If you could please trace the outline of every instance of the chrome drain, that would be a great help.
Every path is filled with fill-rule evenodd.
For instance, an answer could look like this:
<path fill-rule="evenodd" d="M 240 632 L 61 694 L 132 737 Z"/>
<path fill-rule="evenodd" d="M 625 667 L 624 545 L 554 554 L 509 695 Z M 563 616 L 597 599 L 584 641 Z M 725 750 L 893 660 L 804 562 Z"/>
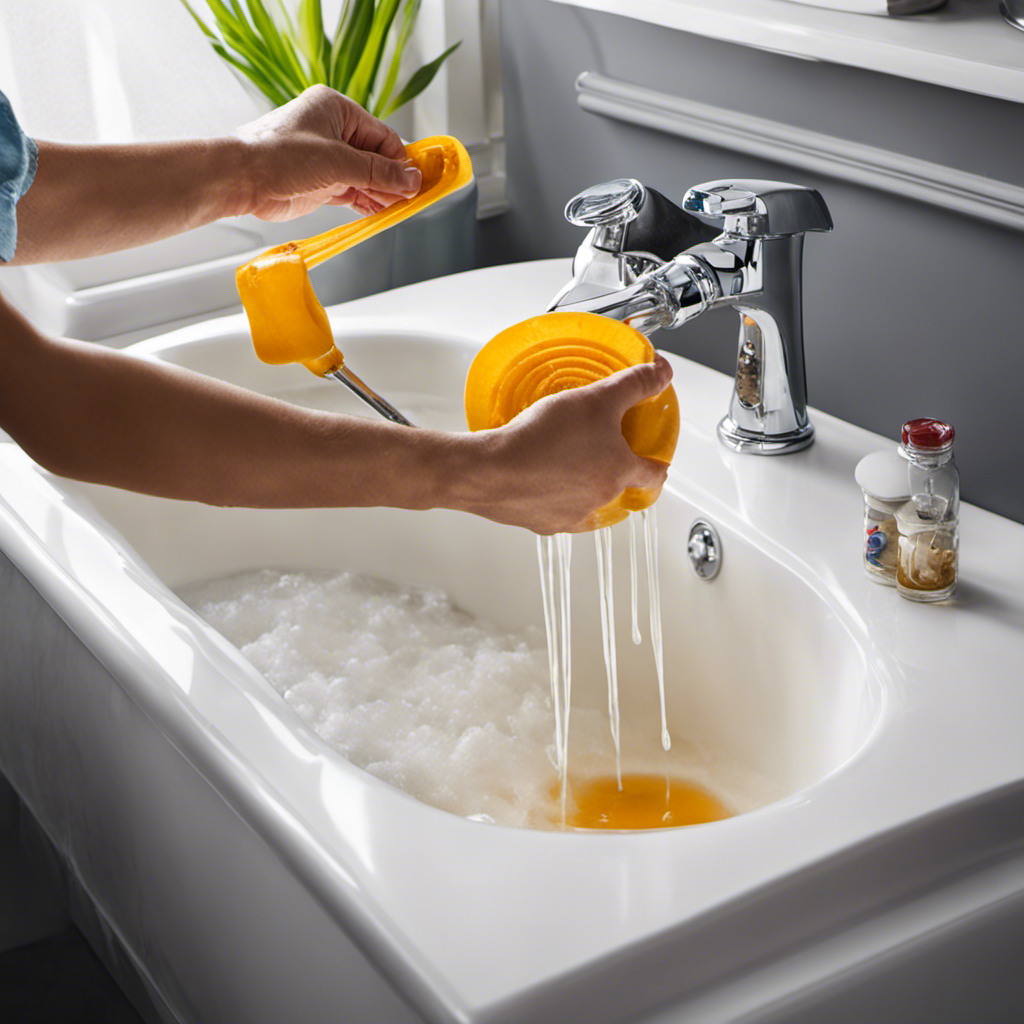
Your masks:
<path fill-rule="evenodd" d="M 721 567 L 722 551 L 721 541 L 714 527 L 702 520 L 696 520 L 690 528 L 688 544 L 688 552 L 691 569 L 700 580 L 709 581 L 716 577 Z"/>

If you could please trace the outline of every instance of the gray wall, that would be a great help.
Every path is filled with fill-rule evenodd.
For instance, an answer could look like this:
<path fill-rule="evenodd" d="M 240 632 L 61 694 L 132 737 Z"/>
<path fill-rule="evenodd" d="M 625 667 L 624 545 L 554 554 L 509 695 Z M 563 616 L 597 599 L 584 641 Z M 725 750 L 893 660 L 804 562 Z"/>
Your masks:
<path fill-rule="evenodd" d="M 576 105 L 575 78 L 588 70 L 676 95 L 848 139 L 1024 186 L 1024 106 L 829 63 L 804 61 L 540 0 L 507 0 L 503 5 L 503 45 L 510 212 L 481 224 L 481 262 L 488 264 L 572 254 L 583 232 L 563 222 L 562 207 L 573 194 L 590 184 L 620 176 L 636 177 L 678 202 L 688 185 L 732 175 L 796 181 L 820 189 L 832 211 L 835 232 L 808 236 L 805 252 L 805 337 L 810 401 L 814 406 L 895 439 L 902 421 L 923 414 L 948 419 L 957 429 L 956 449 L 965 499 L 1024 523 L 1024 440 L 1017 437 L 1024 380 L 1024 324 L 1021 319 L 1024 236 L 924 204 L 586 113 Z M 656 344 L 731 374 L 735 359 L 736 314 L 723 309 L 655 338 Z"/>

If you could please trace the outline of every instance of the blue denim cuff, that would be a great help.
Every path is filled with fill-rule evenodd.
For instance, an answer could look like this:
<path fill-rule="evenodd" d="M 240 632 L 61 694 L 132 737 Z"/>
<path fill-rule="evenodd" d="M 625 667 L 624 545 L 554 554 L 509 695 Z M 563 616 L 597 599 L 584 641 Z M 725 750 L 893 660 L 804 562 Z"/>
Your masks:
<path fill-rule="evenodd" d="M 16 204 L 32 183 L 37 169 L 38 151 L 35 142 L 23 133 L 5 95 L 0 91 L 0 260 L 6 262 L 11 260 L 15 253 L 17 237 Z"/>

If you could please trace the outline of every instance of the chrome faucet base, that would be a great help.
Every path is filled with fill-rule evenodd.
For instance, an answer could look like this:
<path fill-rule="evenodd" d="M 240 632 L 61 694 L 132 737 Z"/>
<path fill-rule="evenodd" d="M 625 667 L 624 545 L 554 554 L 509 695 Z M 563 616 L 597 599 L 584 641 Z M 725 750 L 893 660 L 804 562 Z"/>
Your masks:
<path fill-rule="evenodd" d="M 809 422 L 802 428 L 780 435 L 767 435 L 751 432 L 737 426 L 730 417 L 726 416 L 718 423 L 717 434 L 722 444 L 735 451 L 756 455 L 781 455 L 793 453 L 810 446 L 814 439 L 814 426 Z"/>

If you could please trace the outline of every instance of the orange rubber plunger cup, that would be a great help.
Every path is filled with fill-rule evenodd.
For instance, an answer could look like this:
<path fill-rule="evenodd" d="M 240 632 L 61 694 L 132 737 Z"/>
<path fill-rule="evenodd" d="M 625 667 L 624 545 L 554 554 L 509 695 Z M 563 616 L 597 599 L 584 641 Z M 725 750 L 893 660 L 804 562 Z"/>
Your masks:
<path fill-rule="evenodd" d="M 552 312 L 522 321 L 497 334 L 475 357 L 467 377 L 465 393 L 466 418 L 471 431 L 501 427 L 533 403 L 546 396 L 592 383 L 628 367 L 655 360 L 655 351 L 645 336 L 623 323 L 591 313 Z M 679 409 L 674 389 L 670 386 L 658 395 L 648 398 L 629 409 L 622 420 L 622 433 L 635 454 L 670 464 L 679 434 Z M 599 529 L 625 519 L 629 512 L 650 507 L 660 494 L 660 488 L 627 488 L 611 502 L 595 512 L 587 522 L 588 529 Z"/>

